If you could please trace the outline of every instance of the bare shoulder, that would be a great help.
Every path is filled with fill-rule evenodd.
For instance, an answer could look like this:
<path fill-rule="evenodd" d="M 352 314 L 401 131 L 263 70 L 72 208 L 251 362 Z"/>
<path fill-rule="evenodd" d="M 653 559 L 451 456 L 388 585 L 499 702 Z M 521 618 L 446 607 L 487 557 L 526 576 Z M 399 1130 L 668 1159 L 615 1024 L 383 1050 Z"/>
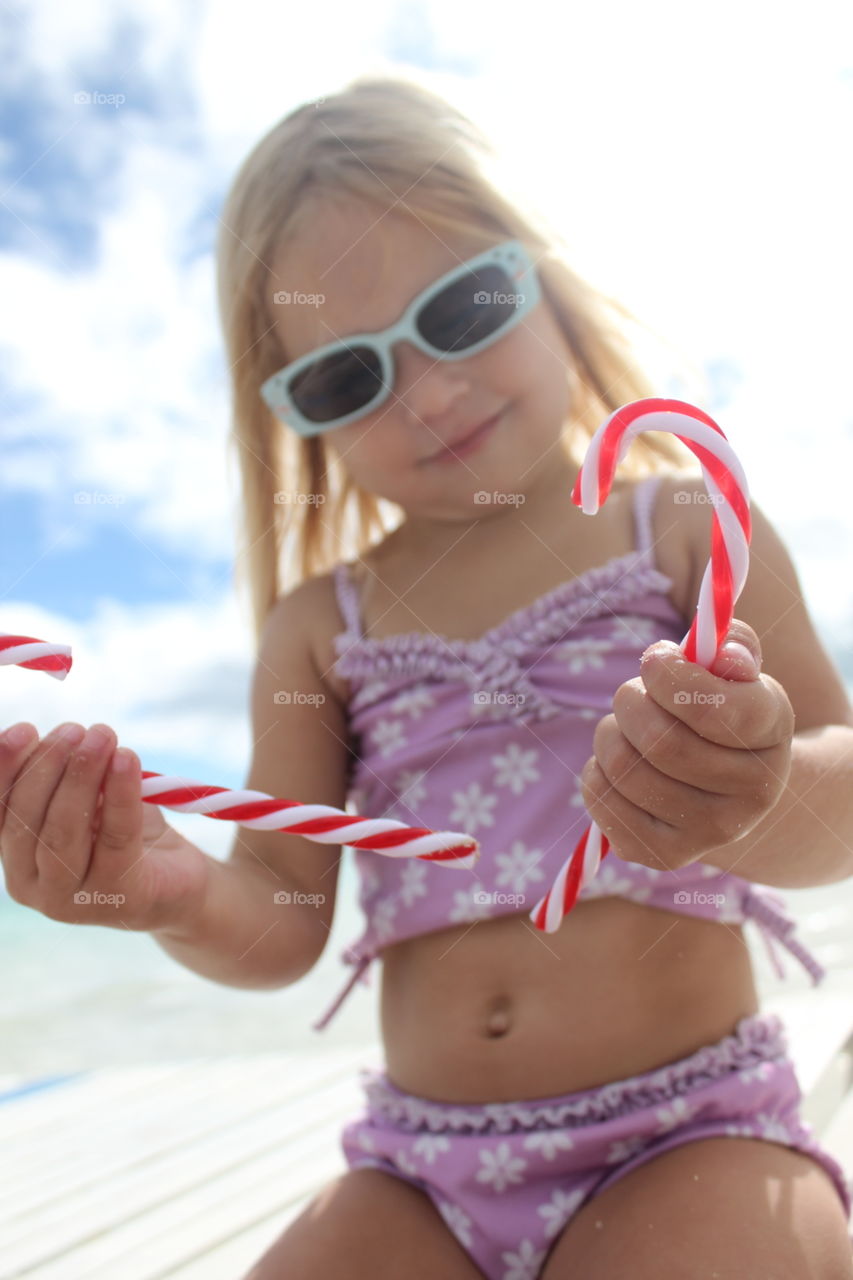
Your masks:
<path fill-rule="evenodd" d="M 339 602 L 334 569 L 305 580 L 298 588 L 305 606 L 306 634 L 314 666 L 328 694 L 346 709 L 350 696 L 349 682 L 334 671 L 338 656 L 334 644 L 335 637 L 346 629 L 346 625 Z M 360 565 L 358 561 L 354 566 L 346 565 L 344 571 L 352 577 L 354 571 L 356 585 L 360 585 Z"/>
<path fill-rule="evenodd" d="M 698 585 L 696 573 L 700 547 L 710 547 L 710 524 L 705 524 L 703 518 L 710 520 L 708 504 L 701 501 L 706 493 L 703 478 L 691 472 L 681 471 L 661 474 L 650 513 L 655 563 L 658 569 L 673 581 L 669 599 L 687 620 L 692 619 L 696 608 Z M 699 565 L 701 577 L 705 559 Z"/>

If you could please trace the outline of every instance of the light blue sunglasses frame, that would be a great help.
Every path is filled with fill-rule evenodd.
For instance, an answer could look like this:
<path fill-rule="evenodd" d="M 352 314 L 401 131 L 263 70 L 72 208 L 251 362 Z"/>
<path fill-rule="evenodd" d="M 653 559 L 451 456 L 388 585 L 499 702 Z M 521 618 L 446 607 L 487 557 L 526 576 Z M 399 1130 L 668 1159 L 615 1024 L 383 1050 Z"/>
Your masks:
<path fill-rule="evenodd" d="M 412 300 L 398 321 L 385 330 L 361 333 L 324 345 L 291 362 L 266 380 L 260 388 L 261 397 L 279 419 L 302 436 L 313 436 L 350 423 L 379 408 L 391 394 L 396 373 L 392 348 L 394 343 L 405 339 L 426 354 L 442 361 L 453 361 L 467 358 L 501 339 L 540 301 L 541 295 L 534 265 L 522 243 L 514 240 L 502 243 L 478 255 L 442 276 Z M 498 266 L 505 270 L 512 284 L 519 286 L 515 309 L 498 328 L 482 339 L 457 351 L 442 350 L 432 345 L 417 329 L 416 320 L 422 309 L 449 286 L 464 278 L 467 273 L 488 266 Z M 375 395 L 364 405 L 335 419 L 316 422 L 303 415 L 290 396 L 289 385 L 293 379 L 317 361 L 355 346 L 368 347 L 378 358 L 381 379 Z"/>

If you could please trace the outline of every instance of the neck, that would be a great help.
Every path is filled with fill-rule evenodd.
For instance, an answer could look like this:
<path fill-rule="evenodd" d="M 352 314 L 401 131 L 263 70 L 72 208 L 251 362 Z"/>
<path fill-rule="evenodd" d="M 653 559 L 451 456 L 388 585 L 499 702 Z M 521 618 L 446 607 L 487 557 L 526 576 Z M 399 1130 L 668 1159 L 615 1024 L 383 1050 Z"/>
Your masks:
<path fill-rule="evenodd" d="M 570 499 L 579 468 L 561 449 L 527 488 L 518 490 L 525 500 L 518 503 L 484 504 L 484 514 L 457 518 L 450 516 L 434 517 L 418 513 L 407 515 L 395 533 L 395 542 L 410 555 L 429 555 L 434 558 L 460 543 L 473 550 L 477 543 L 488 541 L 495 551 L 513 542 L 519 528 L 525 527 L 547 543 L 566 531 L 567 522 L 583 516 Z"/>

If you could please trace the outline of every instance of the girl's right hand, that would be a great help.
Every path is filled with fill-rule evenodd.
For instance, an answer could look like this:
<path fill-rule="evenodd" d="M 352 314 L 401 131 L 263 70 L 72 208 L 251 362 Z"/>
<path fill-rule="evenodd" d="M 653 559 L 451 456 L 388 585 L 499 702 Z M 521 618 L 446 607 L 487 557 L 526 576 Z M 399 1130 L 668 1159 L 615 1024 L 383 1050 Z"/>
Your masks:
<path fill-rule="evenodd" d="M 110 771 L 117 740 L 109 726 L 96 725 L 105 734 L 102 746 L 79 745 L 85 731 L 78 725 L 61 725 L 41 740 L 32 725 L 28 740 L 15 748 L 0 736 L 0 855 L 8 894 L 16 901 L 58 921 L 146 931 L 180 925 L 202 907 L 211 859 L 166 822 L 160 809 L 141 798 L 141 767 L 137 756 L 128 750 L 129 768 L 121 774 Z M 77 742 L 61 737 L 60 729 L 76 729 Z"/>

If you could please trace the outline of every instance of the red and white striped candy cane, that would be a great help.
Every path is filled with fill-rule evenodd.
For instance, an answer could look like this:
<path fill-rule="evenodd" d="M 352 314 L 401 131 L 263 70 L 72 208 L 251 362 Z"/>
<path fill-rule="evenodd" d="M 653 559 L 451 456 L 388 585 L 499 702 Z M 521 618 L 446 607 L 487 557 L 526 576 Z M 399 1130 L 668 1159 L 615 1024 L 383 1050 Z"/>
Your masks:
<path fill-rule="evenodd" d="M 450 832 L 436 833 L 426 828 L 412 828 L 392 819 L 366 818 L 349 814 L 329 805 L 306 805 L 296 801 L 276 799 L 258 791 L 221 788 L 142 770 L 141 797 L 148 802 L 179 811 L 200 813 L 206 816 L 235 822 L 246 827 L 300 834 L 320 843 L 341 844 L 367 849 L 393 857 L 418 857 L 426 861 L 445 862 L 461 869 L 473 866 L 479 858 L 479 844 L 468 835 Z"/>
<path fill-rule="evenodd" d="M 30 637 L 0 632 L 0 665 L 18 665 L 31 669 L 44 671 L 58 679 L 63 680 L 72 666 L 70 646 L 50 643 Z"/>
<path fill-rule="evenodd" d="M 669 431 L 683 441 L 700 460 L 707 492 L 713 507 L 711 556 L 702 579 L 696 615 L 680 647 L 685 658 L 709 670 L 723 644 L 733 616 L 734 604 L 743 588 L 748 572 L 748 548 L 751 537 L 748 484 L 742 468 L 719 425 L 707 413 L 685 402 L 672 399 L 648 398 L 630 403 L 611 414 L 593 435 L 572 493 L 572 500 L 587 514 L 595 514 L 609 495 L 615 471 L 635 436 L 647 431 Z M 611 846 L 594 821 L 585 831 L 551 887 L 528 916 L 539 930 L 553 933 L 573 907 L 581 890 L 593 879 Z"/>
<path fill-rule="evenodd" d="M 258 791 L 226 789 L 141 770 L 141 797 L 144 801 L 182 812 L 194 812 L 238 823 L 246 827 L 299 834 L 319 843 L 344 844 L 393 857 L 412 857 L 462 869 L 472 868 L 480 857 L 479 843 L 467 834 L 455 832 L 434 832 L 427 828 L 411 827 L 392 819 L 360 817 L 327 805 L 305 805 L 298 801 L 275 798 Z M 49 643 L 30 637 L 0 633 L 0 664 L 14 664 L 41 671 L 63 680 L 72 666 L 70 646 Z"/>

